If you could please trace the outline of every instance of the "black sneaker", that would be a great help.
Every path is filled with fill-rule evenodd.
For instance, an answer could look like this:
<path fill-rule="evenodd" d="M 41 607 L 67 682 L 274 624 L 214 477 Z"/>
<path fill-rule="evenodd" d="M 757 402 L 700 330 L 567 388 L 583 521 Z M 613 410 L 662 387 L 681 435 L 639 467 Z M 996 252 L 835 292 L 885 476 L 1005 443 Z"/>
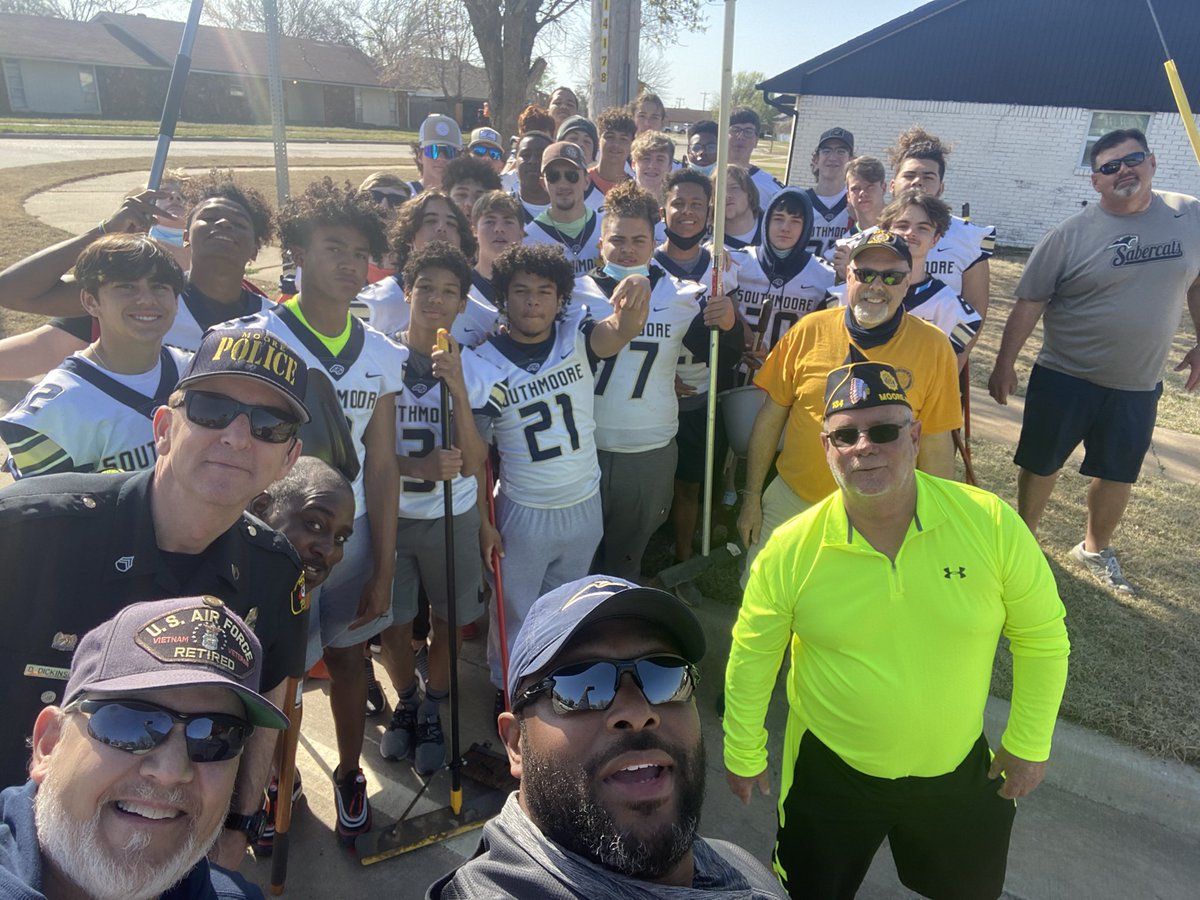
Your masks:
<path fill-rule="evenodd" d="M 412 752 L 417 742 L 417 707 L 399 702 L 396 707 L 389 724 L 380 741 L 380 753 L 385 759 L 396 760 L 406 759 Z"/>
<path fill-rule="evenodd" d="M 414 767 L 418 775 L 429 776 L 445 765 L 445 743 L 437 704 L 427 701 L 423 702 L 416 715 Z"/>
<path fill-rule="evenodd" d="M 386 705 L 381 686 L 376 678 L 372 660 L 368 657 L 363 659 L 366 667 L 367 685 L 366 715 L 371 716 L 377 715 L 384 711 Z"/>
<path fill-rule="evenodd" d="M 337 815 L 336 829 L 339 839 L 344 845 L 352 846 L 358 836 L 371 831 L 372 815 L 367 795 L 366 780 L 361 768 L 340 780 L 334 780 Z"/>

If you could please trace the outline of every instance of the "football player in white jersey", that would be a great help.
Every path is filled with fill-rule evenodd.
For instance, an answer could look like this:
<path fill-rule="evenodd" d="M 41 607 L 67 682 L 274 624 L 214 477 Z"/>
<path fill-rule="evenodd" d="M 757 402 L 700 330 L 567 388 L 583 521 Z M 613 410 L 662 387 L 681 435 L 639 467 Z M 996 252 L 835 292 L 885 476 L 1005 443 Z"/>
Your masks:
<path fill-rule="evenodd" d="M 850 226 L 845 235 L 836 240 L 834 253 L 831 261 L 838 275 L 838 281 L 844 281 L 850 246 L 854 243 L 853 238 L 867 229 L 876 227 L 879 215 L 886 202 L 887 181 L 885 169 L 881 161 L 873 157 L 861 156 L 851 160 L 846 168 L 847 203 L 851 213 Z"/>
<path fill-rule="evenodd" d="M 804 314 L 824 307 L 827 293 L 835 282 L 833 267 L 811 252 L 808 242 L 812 226 L 812 212 L 806 191 L 790 187 L 780 192 L 764 212 L 764 238 L 760 244 L 746 250 L 746 260 L 739 271 L 737 299 L 741 314 L 751 328 L 760 331 L 764 336 L 760 352 L 764 355 Z M 772 301 L 768 321 L 759 329 L 760 319 L 768 299 Z"/>
<path fill-rule="evenodd" d="M 557 141 L 567 141 L 577 144 L 583 152 L 587 167 L 595 165 L 599 138 L 595 124 L 583 116 L 576 115 L 563 122 L 559 127 L 556 138 Z M 584 203 L 591 209 L 598 212 L 602 210 L 605 196 L 589 177 L 584 195 Z"/>
<path fill-rule="evenodd" d="M 485 559 L 491 560 L 493 547 L 500 550 L 508 644 L 510 648 L 531 605 L 545 592 L 587 573 L 603 530 L 595 438 L 593 362 L 614 355 L 644 328 L 649 307 L 650 283 L 643 275 L 624 279 L 613 299 L 613 314 L 599 323 L 581 309 L 568 316 L 566 309 L 574 283 L 570 265 L 554 247 L 521 245 L 508 250 L 495 261 L 493 275 L 498 305 L 508 329 L 482 345 L 476 353 L 505 372 L 504 406 L 498 418 L 481 423 L 483 436 L 496 445 L 500 460 L 495 529 L 485 522 L 480 545 Z M 489 661 L 493 685 L 503 690 L 502 657 L 495 619 L 489 632 Z"/>
<path fill-rule="evenodd" d="M 727 168 L 727 180 L 725 202 L 725 231 L 724 243 L 727 249 L 744 250 L 760 241 L 762 211 L 758 189 L 746 168 L 731 164 Z"/>
<path fill-rule="evenodd" d="M 686 158 L 687 166 L 707 176 L 711 176 L 715 169 L 718 149 L 717 142 L 719 127 L 715 121 L 704 119 L 690 125 L 687 130 L 688 145 Z"/>
<path fill-rule="evenodd" d="M 16 478 L 71 471 L 89 472 L 110 469 L 133 471 L 151 468 L 157 460 L 151 422 L 156 407 L 165 404 L 191 357 L 188 352 L 162 346 L 162 338 L 175 318 L 178 292 L 183 288 L 184 276 L 167 247 L 143 235 L 114 234 L 100 238 L 82 251 L 73 272 L 82 307 L 100 323 L 99 338 L 55 368 L 0 420 L 0 434 L 11 454 L 5 467 Z"/>
<path fill-rule="evenodd" d="M 243 280 L 245 267 L 273 233 L 272 213 L 259 193 L 230 183 L 192 180 L 188 191 L 198 198 L 186 218 L 185 242 L 192 248 L 193 265 L 178 299 L 178 313 L 163 343 L 189 350 L 197 349 L 203 332 L 214 324 L 264 309 L 271 301 Z M 81 252 L 101 235 L 145 231 L 155 220 L 155 192 L 146 191 L 124 200 L 121 207 L 93 230 L 50 247 L 12 265 L 0 275 L 0 302 L 9 308 L 56 316 L 50 323 L 0 342 L 0 379 L 13 380 L 42 376 L 72 353 L 82 351 L 93 340 L 95 320 L 80 308 L 80 290 L 70 272 Z"/>
<path fill-rule="evenodd" d="M 383 221 L 368 192 L 341 190 L 327 178 L 286 203 L 279 215 L 281 242 L 305 270 L 302 293 L 268 311 L 239 321 L 237 327 L 261 327 L 285 341 L 309 366 L 325 373 L 334 386 L 363 467 L 354 484 L 356 520 L 342 563 L 323 586 L 320 613 L 324 657 L 331 676 L 331 702 L 340 759 L 334 773 L 338 837 L 348 844 L 371 827 L 371 814 L 359 761 L 363 741 L 367 683 L 363 659 L 365 641 L 389 623 L 400 478 L 396 455 L 396 392 L 402 389 L 407 351 L 350 313 L 350 304 L 365 280 L 369 260 L 387 249 Z"/>
<path fill-rule="evenodd" d="M 842 127 L 833 127 L 822 133 L 810 164 L 817 185 L 806 192 L 814 213 L 814 222 L 809 242 L 811 252 L 830 261 L 834 253 L 836 241 L 846 234 L 853 222 L 848 200 L 846 177 L 847 166 L 853 154 L 854 138 L 852 133 Z"/>
<path fill-rule="evenodd" d="M 652 287 L 648 318 L 638 335 L 616 355 L 598 366 L 596 377 L 596 440 L 601 471 L 601 492 L 604 514 L 604 539 L 593 571 L 635 580 L 641 575 L 642 556 L 652 534 L 665 520 L 671 505 L 677 458 L 678 402 L 675 386 L 677 366 L 685 344 L 694 357 L 707 360 L 710 325 L 730 331 L 737 321 L 733 304 L 727 296 L 705 298 L 706 289 L 696 282 L 677 280 L 651 261 L 654 253 L 653 229 L 661 211 L 657 200 L 632 182 L 618 185 L 608 193 L 602 240 L 603 267 L 586 277 L 586 294 L 572 300 L 606 312 L 622 278 L 634 275 L 649 277 Z"/>
<path fill-rule="evenodd" d="M 517 183 L 514 194 L 520 201 L 525 212 L 525 224 L 532 221 L 538 215 L 546 211 L 550 205 L 550 197 L 542 180 L 542 157 L 545 150 L 554 142 L 548 134 L 540 131 L 532 131 L 522 136 L 516 150 L 517 167 L 516 171 Z"/>
<path fill-rule="evenodd" d="M 637 132 L 636 123 L 624 107 L 605 109 L 596 119 L 596 125 L 600 140 L 597 164 L 589 168 L 590 179 L 604 195 L 617 184 L 630 178 L 626 166 L 633 140 Z"/>
<path fill-rule="evenodd" d="M 468 298 L 468 309 L 473 305 L 479 310 L 481 320 L 467 341 L 459 341 L 474 348 L 499 331 L 500 317 L 496 307 L 495 292 L 491 279 L 494 262 L 508 248 L 522 243 L 524 232 L 522 208 L 518 200 L 502 191 L 492 191 L 479 198 L 472 209 L 471 222 L 478 247 L 476 259 L 472 272 L 472 283 Z M 491 318 L 486 324 L 482 320 L 485 313 Z M 483 333 L 476 335 L 481 328 Z"/>
<path fill-rule="evenodd" d="M 995 227 L 974 225 L 952 215 L 950 226 L 926 259 L 926 272 L 939 279 L 965 299 L 985 318 L 989 301 L 990 279 L 989 259 L 994 253 L 996 234 Z M 916 126 L 901 134 L 889 154 L 893 175 L 890 189 L 894 197 L 906 188 L 918 188 L 934 197 L 941 197 L 945 189 L 946 158 L 951 149 L 935 136 Z"/>
<path fill-rule="evenodd" d="M 458 250 L 438 241 L 412 254 L 405 267 L 406 299 L 412 309 L 408 326 L 397 336 L 408 351 L 403 390 L 396 394 L 396 450 L 402 473 L 396 545 L 396 569 L 392 585 L 392 623 L 381 635 L 382 659 L 399 697 L 391 721 L 379 744 L 384 758 L 403 760 L 413 755 L 416 772 L 427 776 L 446 763 L 439 706 L 449 693 L 450 639 L 447 617 L 448 603 L 455 602 L 459 628 L 476 620 L 485 611 L 478 598 L 482 580 L 478 554 L 480 522 L 475 478 L 483 469 L 487 449 L 475 425 L 474 415 L 498 416 L 502 404 L 502 372 L 450 338 L 448 350 L 436 350 L 438 328 L 449 329 L 466 304 L 471 278 L 471 266 Z M 419 694 L 412 643 L 413 621 L 418 611 L 418 595 L 422 587 L 430 602 L 432 615 L 424 700 Z M 447 479 L 451 481 L 455 558 L 455 596 L 450 598 L 446 579 L 444 490 Z M 442 447 L 441 392 L 448 388 L 451 400 L 453 444 Z"/>
<path fill-rule="evenodd" d="M 410 253 L 434 241 L 450 243 L 469 257 L 475 254 L 475 242 L 468 219 L 447 195 L 436 189 L 424 192 L 401 206 L 388 234 L 393 258 L 398 266 L 394 274 L 362 289 L 351 306 L 352 313 L 366 319 L 375 329 L 391 336 L 407 326 L 409 309 L 404 299 L 403 268 Z M 461 341 L 472 343 L 467 333 L 468 321 L 456 326 L 455 337 Z"/>
<path fill-rule="evenodd" d="M 976 339 L 982 318 L 966 301 L 937 278 L 928 274 L 924 268 L 925 259 L 949 226 L 951 216 L 949 208 L 944 202 L 917 189 L 906 189 L 882 210 L 877 226 L 903 238 L 912 256 L 912 271 L 922 274 L 921 280 L 911 283 L 903 301 L 904 310 L 934 325 L 946 333 L 956 354 L 960 371 L 966 363 L 968 351 Z M 846 286 L 842 284 L 831 290 L 841 304 L 845 305 Z"/>
<path fill-rule="evenodd" d="M 678 456 L 674 479 L 674 494 L 670 514 L 675 540 L 675 557 L 679 563 L 690 558 L 700 510 L 700 491 L 705 465 L 709 366 L 706 359 L 696 357 L 685 343 L 676 370 L 676 392 L 679 397 L 678 431 L 676 437 Z M 701 243 L 706 235 L 713 188 L 710 178 L 695 169 L 676 170 L 668 179 L 663 213 L 667 240 L 655 251 L 654 262 L 678 280 L 695 282 L 711 293 L 713 284 L 713 257 L 710 248 Z M 719 391 L 732 386 L 732 376 L 744 344 L 742 329 L 734 328 L 722 333 L 717 381 Z M 739 266 L 733 259 L 737 252 L 727 250 L 723 258 L 722 289 L 727 295 L 736 291 Z M 676 593 L 687 602 L 694 604 L 700 599 L 698 591 L 689 581 L 676 587 Z M 725 457 L 724 428 L 716 428 L 714 460 L 723 461 Z"/>
<path fill-rule="evenodd" d="M 443 180 L 443 190 L 458 207 L 465 217 L 470 218 L 472 208 L 475 202 L 483 193 L 493 190 L 499 190 L 501 186 L 500 179 L 490 165 L 483 161 L 470 156 L 461 156 L 452 161 L 447 167 Z"/>
<path fill-rule="evenodd" d="M 528 244 L 550 244 L 559 247 L 572 266 L 575 275 L 580 276 L 593 269 L 599 257 L 600 226 L 603 215 L 592 210 L 584 202 L 584 195 L 589 183 L 586 160 L 581 148 L 572 142 L 559 141 L 546 148 L 542 156 L 542 183 L 550 198 L 550 207 L 526 226 L 524 242 Z"/>
<path fill-rule="evenodd" d="M 747 107 L 738 107 L 733 110 L 728 121 L 729 147 L 729 163 L 746 168 L 759 191 L 760 202 L 764 207 L 784 187 L 774 176 L 751 163 L 751 156 L 758 144 L 762 128 L 762 122 L 757 112 Z"/>

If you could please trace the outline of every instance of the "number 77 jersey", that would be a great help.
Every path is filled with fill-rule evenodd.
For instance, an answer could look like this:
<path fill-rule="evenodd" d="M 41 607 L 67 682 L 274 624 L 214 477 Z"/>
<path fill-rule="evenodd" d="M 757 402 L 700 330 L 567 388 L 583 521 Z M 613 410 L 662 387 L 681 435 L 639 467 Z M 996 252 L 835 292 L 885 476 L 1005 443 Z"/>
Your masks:
<path fill-rule="evenodd" d="M 494 336 L 474 350 L 477 355 L 505 372 L 503 408 L 490 426 L 500 457 L 500 491 L 520 505 L 538 508 L 563 508 L 582 502 L 598 492 L 600 475 L 595 446 L 594 384 L 587 343 L 593 322 L 582 309 L 555 323 L 553 337 L 542 344 L 521 344 L 507 334 Z"/>

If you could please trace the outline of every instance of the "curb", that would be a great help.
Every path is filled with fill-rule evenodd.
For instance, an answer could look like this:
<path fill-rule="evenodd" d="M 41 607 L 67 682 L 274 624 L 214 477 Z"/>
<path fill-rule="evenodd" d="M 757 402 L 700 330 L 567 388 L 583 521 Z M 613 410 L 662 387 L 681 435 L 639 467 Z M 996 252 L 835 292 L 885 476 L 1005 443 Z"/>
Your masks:
<path fill-rule="evenodd" d="M 1148 820 L 1181 834 L 1200 838 L 1200 772 L 1190 766 L 1170 760 L 1155 758 L 1112 739 L 1060 718 L 1056 725 L 1050 762 L 1047 768 L 1046 783 L 1078 796 Z M 998 740 L 1008 719 L 1010 702 L 990 695 L 985 712 L 985 729 Z"/>

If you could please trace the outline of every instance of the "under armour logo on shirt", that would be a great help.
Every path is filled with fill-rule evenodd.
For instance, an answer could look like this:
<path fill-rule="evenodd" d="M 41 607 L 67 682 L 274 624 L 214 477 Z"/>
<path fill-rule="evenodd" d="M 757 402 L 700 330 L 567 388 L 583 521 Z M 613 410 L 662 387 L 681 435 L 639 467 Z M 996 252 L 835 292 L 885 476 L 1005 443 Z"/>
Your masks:
<path fill-rule="evenodd" d="M 944 567 L 943 570 L 945 579 L 951 579 L 953 575 L 961 579 L 966 577 L 965 571 L 965 567 L 960 566 L 953 570 L 951 567 Z"/>

